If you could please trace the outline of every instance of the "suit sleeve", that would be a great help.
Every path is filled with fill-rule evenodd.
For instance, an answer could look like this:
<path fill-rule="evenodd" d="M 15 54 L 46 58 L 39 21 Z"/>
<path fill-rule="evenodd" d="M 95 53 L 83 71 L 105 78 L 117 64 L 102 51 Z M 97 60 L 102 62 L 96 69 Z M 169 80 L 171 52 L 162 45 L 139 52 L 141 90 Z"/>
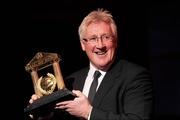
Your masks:
<path fill-rule="evenodd" d="M 122 101 L 123 106 L 122 111 L 118 113 L 118 111 L 116 114 L 110 111 L 103 111 L 102 109 L 94 108 L 93 108 L 91 113 L 90 120 L 150 120 L 152 116 L 152 106 L 153 102 L 152 89 L 152 83 L 150 75 L 148 71 L 144 69 L 138 69 L 132 72 L 129 72 L 127 77 L 128 82 L 127 82 L 123 95 L 123 99 L 122 96 L 117 98 L 120 99 L 117 101 Z"/>

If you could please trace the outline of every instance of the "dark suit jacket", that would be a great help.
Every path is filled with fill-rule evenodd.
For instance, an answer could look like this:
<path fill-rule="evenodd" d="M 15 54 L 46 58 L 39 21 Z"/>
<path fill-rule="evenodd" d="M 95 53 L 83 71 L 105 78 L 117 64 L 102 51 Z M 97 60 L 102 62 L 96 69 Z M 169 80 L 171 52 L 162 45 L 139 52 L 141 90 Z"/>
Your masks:
<path fill-rule="evenodd" d="M 95 96 L 93 103 L 93 108 L 91 113 L 90 120 L 149 120 L 151 116 L 152 112 L 152 104 L 153 100 L 152 93 L 152 83 L 150 75 L 146 69 L 138 65 L 129 62 L 124 60 L 119 60 L 121 61 L 115 61 L 114 63 L 108 71 L 103 80 Z M 88 67 L 74 73 L 68 77 L 65 81 L 68 89 L 72 89 L 81 90 L 82 92 L 83 86 L 89 69 Z"/>

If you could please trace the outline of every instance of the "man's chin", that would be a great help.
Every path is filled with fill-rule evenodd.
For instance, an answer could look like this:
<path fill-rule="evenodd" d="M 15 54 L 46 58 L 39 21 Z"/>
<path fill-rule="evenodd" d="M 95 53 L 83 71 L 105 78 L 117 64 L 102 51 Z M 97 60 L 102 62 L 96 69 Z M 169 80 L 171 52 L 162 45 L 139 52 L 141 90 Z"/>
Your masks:
<path fill-rule="evenodd" d="M 102 64 L 98 66 L 99 69 L 103 71 L 107 71 L 110 65 L 111 64 Z"/>

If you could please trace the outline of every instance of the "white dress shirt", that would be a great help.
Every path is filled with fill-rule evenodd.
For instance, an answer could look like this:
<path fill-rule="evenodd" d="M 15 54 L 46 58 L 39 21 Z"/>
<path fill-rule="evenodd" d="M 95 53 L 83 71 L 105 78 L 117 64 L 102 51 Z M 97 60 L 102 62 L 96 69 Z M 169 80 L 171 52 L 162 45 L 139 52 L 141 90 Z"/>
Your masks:
<path fill-rule="evenodd" d="M 89 91 L 91 84 L 93 81 L 93 76 L 95 71 L 98 70 L 101 74 L 101 75 L 98 79 L 98 85 L 96 91 L 97 91 L 106 73 L 106 72 L 96 69 L 90 62 L 90 68 L 87 76 L 85 81 L 83 89 L 83 93 L 88 97 Z"/>
<path fill-rule="evenodd" d="M 90 62 L 90 68 L 87 76 L 84 84 L 83 90 L 83 94 L 84 94 L 88 97 L 89 92 L 91 84 L 92 84 L 94 77 L 93 76 L 95 71 L 98 70 L 101 74 L 99 78 L 98 79 L 98 85 L 96 89 L 96 91 L 97 91 L 106 73 L 106 72 L 96 69 Z M 91 112 L 91 110 L 88 116 L 88 120 L 90 120 Z"/>

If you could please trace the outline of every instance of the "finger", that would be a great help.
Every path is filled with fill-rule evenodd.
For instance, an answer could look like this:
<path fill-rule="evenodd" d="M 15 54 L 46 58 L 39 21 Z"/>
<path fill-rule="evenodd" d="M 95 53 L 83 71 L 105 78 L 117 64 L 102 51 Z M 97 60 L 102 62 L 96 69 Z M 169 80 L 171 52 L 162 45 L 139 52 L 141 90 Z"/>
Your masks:
<path fill-rule="evenodd" d="M 57 106 L 60 106 L 65 105 L 70 103 L 72 101 L 64 101 L 62 102 L 56 103 Z"/>
<path fill-rule="evenodd" d="M 55 109 L 67 109 L 68 107 L 64 105 L 60 105 L 62 106 L 56 106 Z"/>
<path fill-rule="evenodd" d="M 30 99 L 29 102 L 31 104 L 32 104 L 34 100 Z"/>
<path fill-rule="evenodd" d="M 82 95 L 81 91 L 77 90 L 72 90 L 73 93 L 77 95 L 75 96 L 79 96 L 78 97 Z"/>
<path fill-rule="evenodd" d="M 35 100 L 41 97 L 37 96 L 39 95 L 34 94 L 31 96 L 31 99 Z"/>
<path fill-rule="evenodd" d="M 62 102 L 58 104 L 56 104 L 55 109 L 67 109 L 69 107 L 70 103 L 64 102 L 62 104 Z"/>
<path fill-rule="evenodd" d="M 33 115 L 31 114 L 28 116 L 32 119 L 33 119 Z"/>
<path fill-rule="evenodd" d="M 29 102 L 31 105 L 34 101 L 35 100 L 36 100 L 41 97 L 37 96 L 39 95 L 34 94 L 31 96 L 31 100 L 30 98 Z"/>

